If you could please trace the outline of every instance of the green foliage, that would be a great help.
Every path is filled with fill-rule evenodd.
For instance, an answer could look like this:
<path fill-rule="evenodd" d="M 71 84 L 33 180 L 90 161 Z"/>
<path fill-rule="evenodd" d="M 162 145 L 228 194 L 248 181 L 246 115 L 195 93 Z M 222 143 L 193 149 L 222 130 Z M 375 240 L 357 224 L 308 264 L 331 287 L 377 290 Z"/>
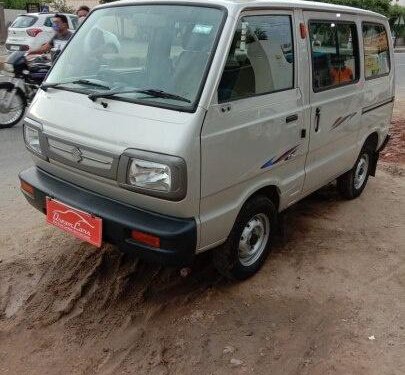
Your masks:
<path fill-rule="evenodd" d="M 389 19 L 391 28 L 394 32 L 394 34 L 398 37 L 405 37 L 405 7 L 400 6 L 396 4 L 391 7 Z"/>
<path fill-rule="evenodd" d="M 75 9 L 70 6 L 66 4 L 66 0 L 51 0 L 53 1 L 41 0 L 0 0 L 4 2 L 6 10 L 7 9 L 18 9 L 25 10 L 28 3 L 49 4 L 51 9 L 58 12 L 69 13 L 74 13 Z"/>
<path fill-rule="evenodd" d="M 4 4 L 6 9 L 18 9 L 25 10 L 26 8 L 26 4 L 29 3 L 40 3 L 40 1 L 30 0 L 3 0 Z"/>
<path fill-rule="evenodd" d="M 369 10 L 385 15 L 389 20 L 392 29 L 396 34 L 401 36 L 405 34 L 405 25 L 399 25 L 398 22 L 401 18 L 405 21 L 405 7 L 400 6 L 396 4 L 393 6 L 390 0 L 317 0 L 322 2 L 348 6 Z"/>

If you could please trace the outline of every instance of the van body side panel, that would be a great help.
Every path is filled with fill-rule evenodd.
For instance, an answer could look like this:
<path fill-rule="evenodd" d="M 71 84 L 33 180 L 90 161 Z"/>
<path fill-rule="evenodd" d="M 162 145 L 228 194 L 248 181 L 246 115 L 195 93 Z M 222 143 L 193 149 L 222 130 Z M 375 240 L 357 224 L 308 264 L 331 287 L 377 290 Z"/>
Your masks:
<path fill-rule="evenodd" d="M 294 89 L 279 93 L 233 102 L 231 112 L 223 113 L 221 109 L 222 105 L 212 106 L 209 110 L 204 125 L 202 137 L 202 169 L 201 188 L 202 192 L 200 217 L 201 223 L 201 247 L 216 242 L 227 237 L 241 207 L 248 197 L 261 188 L 272 184 L 278 187 L 284 200 L 293 199 L 301 190 L 304 177 L 304 169 L 306 149 L 306 140 L 299 137 L 302 126 L 302 100 L 298 89 Z M 286 118 L 293 112 L 298 114 L 299 120 L 293 123 L 286 123 Z M 290 149 L 293 153 L 290 159 L 287 154 Z"/>
<path fill-rule="evenodd" d="M 360 150 L 368 136 L 375 132 L 378 134 L 378 147 L 380 147 L 388 133 L 394 105 L 395 85 L 394 77 L 395 73 L 394 64 L 395 64 L 392 41 L 388 22 L 379 18 L 363 17 L 361 24 L 375 24 L 384 26 L 388 37 L 388 44 L 390 51 L 390 71 L 388 75 L 370 79 L 365 79 L 364 84 L 364 99 L 362 109 L 361 126 L 358 135 L 358 142 L 357 149 Z M 363 46 L 367 48 L 364 44 L 363 38 L 361 38 Z"/>
<path fill-rule="evenodd" d="M 348 170 L 352 167 L 356 159 L 358 152 L 356 139 L 361 122 L 363 97 L 363 84 L 360 74 L 357 82 L 339 86 L 322 89 L 317 91 L 313 89 L 314 73 L 314 68 L 310 59 L 310 86 L 311 120 L 310 141 L 306 167 L 306 175 L 303 196 L 319 188 Z M 336 13 L 318 12 L 303 12 L 308 27 L 312 22 L 323 23 L 335 23 L 337 18 Z M 357 25 L 357 38 L 362 37 L 357 22 L 357 17 L 353 15 L 341 14 L 338 21 Z M 316 49 L 318 55 L 327 57 L 329 52 L 328 48 L 322 46 L 322 41 Z M 333 67 L 326 57 L 323 61 L 325 66 L 322 71 L 324 75 L 328 74 Z M 308 36 L 308 50 L 311 58 L 314 49 Z M 358 67 L 362 66 L 358 62 Z M 318 69 L 322 68 L 318 64 Z"/>
<path fill-rule="evenodd" d="M 298 87 L 282 91 L 250 97 L 217 104 L 215 100 L 208 110 L 202 131 L 201 140 L 201 204 L 200 209 L 201 237 L 200 248 L 205 249 L 226 239 L 242 206 L 250 196 L 262 188 L 271 185 L 277 187 L 280 197 L 280 206 L 286 206 L 290 202 L 296 200 L 301 191 L 304 178 L 304 167 L 308 144 L 308 137 L 302 138 L 302 130 L 305 130 L 305 115 L 301 91 Z M 268 9 L 250 13 L 262 15 L 267 14 L 291 15 L 294 30 L 298 30 L 294 12 Z M 295 71 L 295 85 L 298 86 L 297 64 L 300 58 L 300 48 L 297 44 L 297 37 L 294 33 Z"/>

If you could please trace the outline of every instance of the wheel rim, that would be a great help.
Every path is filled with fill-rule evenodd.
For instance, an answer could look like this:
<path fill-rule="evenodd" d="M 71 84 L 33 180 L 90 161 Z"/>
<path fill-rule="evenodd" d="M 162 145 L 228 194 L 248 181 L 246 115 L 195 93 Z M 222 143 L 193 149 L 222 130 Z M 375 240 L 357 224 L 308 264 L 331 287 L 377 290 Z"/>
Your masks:
<path fill-rule="evenodd" d="M 238 251 L 240 264 L 247 267 L 255 263 L 260 257 L 265 249 L 268 241 L 270 228 L 270 223 L 268 217 L 264 214 L 258 214 L 251 218 L 243 229 L 242 234 L 240 238 Z"/>
<path fill-rule="evenodd" d="M 367 177 L 369 165 L 369 155 L 367 154 L 363 154 L 360 159 L 357 165 L 354 177 L 354 186 L 356 190 L 360 189 L 363 185 Z"/>
<path fill-rule="evenodd" d="M 10 104 L 6 109 L 3 104 L 7 100 L 7 95 L 2 96 L 3 102 L 0 106 L 0 125 L 7 125 L 11 124 L 17 120 L 21 117 L 25 109 L 24 103 L 20 95 L 16 94 L 12 99 Z"/>

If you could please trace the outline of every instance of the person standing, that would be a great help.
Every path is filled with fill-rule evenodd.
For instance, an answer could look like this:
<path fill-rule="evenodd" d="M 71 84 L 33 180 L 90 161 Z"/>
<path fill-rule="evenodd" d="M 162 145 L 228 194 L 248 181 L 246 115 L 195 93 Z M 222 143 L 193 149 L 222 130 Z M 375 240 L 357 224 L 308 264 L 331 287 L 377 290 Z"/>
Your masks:
<path fill-rule="evenodd" d="M 76 10 L 76 14 L 78 18 L 79 24 L 79 25 L 83 22 L 90 12 L 90 8 L 88 6 L 84 5 L 82 5 Z"/>

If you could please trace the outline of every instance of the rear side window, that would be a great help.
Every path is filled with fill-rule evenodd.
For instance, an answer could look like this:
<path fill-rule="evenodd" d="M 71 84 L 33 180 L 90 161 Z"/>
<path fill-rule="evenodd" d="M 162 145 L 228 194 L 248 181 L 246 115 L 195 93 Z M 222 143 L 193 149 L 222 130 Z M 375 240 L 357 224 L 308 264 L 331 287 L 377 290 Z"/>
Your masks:
<path fill-rule="evenodd" d="M 52 21 L 52 17 L 47 17 L 44 22 L 44 26 L 48 27 L 52 27 L 53 23 Z"/>
<path fill-rule="evenodd" d="M 78 18 L 74 16 L 69 16 L 72 24 L 73 29 L 76 30 L 78 27 Z"/>
<path fill-rule="evenodd" d="M 37 17 L 33 16 L 18 16 L 11 26 L 13 28 L 25 28 L 33 26 L 37 20 Z"/>
<path fill-rule="evenodd" d="M 363 28 L 364 60 L 365 78 L 368 79 L 375 78 L 389 73 L 390 69 L 390 59 L 388 39 L 386 30 L 384 26 L 380 24 L 364 23 Z"/>
<path fill-rule="evenodd" d="M 294 56 L 291 17 L 287 15 L 262 15 L 258 16 L 246 16 L 240 20 L 235 34 L 232 43 L 218 90 L 218 101 L 223 102 L 233 100 L 290 89 L 294 87 Z"/>
<path fill-rule="evenodd" d="M 358 42 L 356 24 L 352 23 L 325 21 L 310 22 L 310 38 L 312 54 L 312 65 L 313 89 L 315 92 L 330 88 L 352 83 L 358 80 L 359 76 L 359 59 Z"/>

